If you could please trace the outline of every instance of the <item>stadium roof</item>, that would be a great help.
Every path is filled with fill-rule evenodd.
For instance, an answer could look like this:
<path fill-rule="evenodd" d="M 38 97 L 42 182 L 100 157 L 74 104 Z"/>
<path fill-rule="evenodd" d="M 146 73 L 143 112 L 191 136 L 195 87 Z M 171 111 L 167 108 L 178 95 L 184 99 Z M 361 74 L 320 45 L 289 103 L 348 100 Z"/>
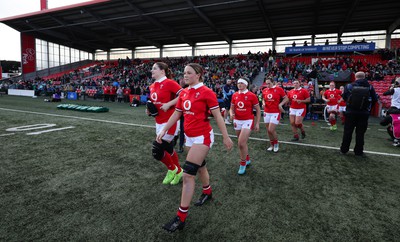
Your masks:
<path fill-rule="evenodd" d="M 95 0 L 93 1 L 6 18 L 0 19 L 1 22 L 21 32 L 33 35 L 34 37 L 94 53 L 95 49 L 108 50 L 114 48 L 125 48 L 132 49 L 139 46 L 159 46 L 185 43 L 192 45 L 199 42 L 220 41 L 226 41 L 230 43 L 234 40 L 322 34 L 364 31 L 381 30 L 388 30 L 391 34 L 400 24 L 400 0 L 392 0 L 369 1 L 363 0 L 216 0 Z"/>

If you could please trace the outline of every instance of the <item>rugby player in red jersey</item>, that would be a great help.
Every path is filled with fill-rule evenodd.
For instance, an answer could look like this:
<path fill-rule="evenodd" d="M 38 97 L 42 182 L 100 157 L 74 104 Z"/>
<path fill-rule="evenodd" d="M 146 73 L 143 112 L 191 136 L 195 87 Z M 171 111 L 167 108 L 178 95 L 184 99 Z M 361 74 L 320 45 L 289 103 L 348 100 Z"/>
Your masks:
<path fill-rule="evenodd" d="M 330 130 L 335 131 L 333 130 L 337 130 L 336 119 L 336 115 L 338 111 L 338 106 L 340 99 L 341 101 L 341 96 L 342 92 L 339 90 L 335 88 L 335 82 L 330 82 L 329 87 L 329 89 L 325 91 L 323 96 L 322 99 L 326 102 L 327 106 L 327 111 L 329 115 Z"/>
<path fill-rule="evenodd" d="M 184 89 L 175 81 L 170 79 L 170 70 L 168 69 L 168 65 L 162 62 L 156 62 L 151 69 L 152 77 L 156 81 L 150 85 L 150 99 L 157 109 L 158 115 L 155 116 L 156 128 L 156 134 L 158 135 L 165 125 L 172 114 L 173 114 L 175 105 L 178 99 L 177 95 Z M 178 156 L 173 147 L 173 140 L 179 131 L 179 123 L 177 122 L 172 125 L 169 128 L 163 135 L 160 143 L 156 141 L 153 142 L 152 153 L 153 157 L 165 164 L 168 170 L 166 175 L 162 183 L 174 185 L 178 184 L 183 175 L 183 171 L 180 166 Z M 149 115 L 149 110 L 146 109 L 148 113 Z"/>
<path fill-rule="evenodd" d="M 189 86 L 180 93 L 175 111 L 157 137 L 157 141 L 161 144 L 162 138 L 169 129 L 180 119 L 181 115 L 184 115 L 184 131 L 186 139 L 185 145 L 189 148 L 185 163 L 183 167 L 184 172 L 183 177 L 183 185 L 180 206 L 176 216 L 169 222 L 163 226 L 163 229 L 172 232 L 183 229 L 188 212 L 189 206 L 194 193 L 195 185 L 195 177 L 198 172 L 201 183 L 203 187 L 203 191 L 199 199 L 194 205 L 201 206 L 212 197 L 212 192 L 209 179 L 209 174 L 206 165 L 205 158 L 213 144 L 214 140 L 214 134 L 208 118 L 208 111 L 210 109 L 223 136 L 223 143 L 228 150 L 232 148 L 233 143 L 229 136 L 222 116 L 221 115 L 218 102 L 215 93 L 210 89 L 203 85 L 203 81 L 202 77 L 204 70 L 199 64 L 191 63 L 184 68 L 184 80 Z"/>
<path fill-rule="evenodd" d="M 249 80 L 245 78 L 241 78 L 237 81 L 238 91 L 233 94 L 231 102 L 230 115 L 233 119 L 234 128 L 238 139 L 238 144 L 240 156 L 240 164 L 238 174 L 245 174 L 246 166 L 251 163 L 249 156 L 247 142 L 253 129 L 257 132 L 259 131 L 260 115 L 260 110 L 258 98 L 255 94 L 251 92 L 247 89 Z M 256 110 L 256 118 L 254 118 L 253 109 L 254 107 Z"/>
<path fill-rule="evenodd" d="M 289 113 L 290 122 L 294 137 L 291 141 L 298 141 L 299 139 L 298 129 L 300 128 L 302 140 L 306 137 L 305 131 L 302 123 L 306 113 L 306 103 L 310 103 L 310 95 L 308 91 L 300 86 L 300 82 L 297 80 L 293 81 L 294 88 L 288 92 L 288 97 L 290 102 L 291 102 L 290 106 Z"/>
<path fill-rule="evenodd" d="M 283 106 L 288 100 L 285 91 L 280 87 L 274 84 L 271 79 L 266 79 L 265 83 L 266 87 L 263 90 L 262 94 L 263 98 L 264 110 L 264 122 L 266 125 L 267 133 L 270 140 L 270 147 L 267 148 L 267 151 L 271 151 L 275 152 L 275 153 L 279 151 L 279 145 L 277 133 L 276 128 L 280 121 L 281 115 L 284 111 Z"/>

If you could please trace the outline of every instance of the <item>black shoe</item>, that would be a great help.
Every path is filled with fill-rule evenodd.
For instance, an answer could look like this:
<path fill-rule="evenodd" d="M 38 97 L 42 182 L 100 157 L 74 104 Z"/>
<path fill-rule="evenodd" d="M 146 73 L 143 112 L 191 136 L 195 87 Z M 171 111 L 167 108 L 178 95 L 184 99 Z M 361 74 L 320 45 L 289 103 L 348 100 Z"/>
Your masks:
<path fill-rule="evenodd" d="M 295 137 L 291 139 L 292 142 L 296 141 L 300 141 L 298 140 L 300 139 Z"/>
<path fill-rule="evenodd" d="M 343 156 L 347 155 L 347 152 L 345 152 L 339 151 L 340 156 L 341 155 L 345 155 Z"/>
<path fill-rule="evenodd" d="M 355 156 L 363 158 L 366 158 L 367 157 L 365 153 L 360 153 L 362 154 L 355 154 Z"/>
<path fill-rule="evenodd" d="M 301 133 L 301 137 L 303 140 L 306 136 L 305 131 L 302 131 Z"/>
<path fill-rule="evenodd" d="M 178 216 L 176 216 L 176 217 L 166 224 L 162 226 L 162 228 L 171 233 L 175 232 L 177 229 L 182 230 L 184 228 L 185 224 L 185 222 L 182 222 Z"/>
<path fill-rule="evenodd" d="M 179 153 L 183 153 L 184 150 L 183 147 L 179 147 L 178 151 L 176 152 Z"/>
<path fill-rule="evenodd" d="M 208 195 L 203 193 L 202 194 L 198 200 L 194 205 L 197 206 L 202 206 L 206 201 L 211 199 L 212 198 L 212 194 Z"/>

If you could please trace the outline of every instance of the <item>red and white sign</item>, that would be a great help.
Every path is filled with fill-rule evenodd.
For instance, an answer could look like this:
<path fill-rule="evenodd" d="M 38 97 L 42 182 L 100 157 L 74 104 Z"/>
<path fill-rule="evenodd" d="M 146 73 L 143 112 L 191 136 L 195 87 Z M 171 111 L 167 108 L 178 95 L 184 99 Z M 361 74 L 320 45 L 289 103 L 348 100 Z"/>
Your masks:
<path fill-rule="evenodd" d="M 22 72 L 24 74 L 34 72 L 36 68 L 36 58 L 35 43 L 35 39 L 33 36 L 22 33 L 21 34 L 21 52 Z"/>

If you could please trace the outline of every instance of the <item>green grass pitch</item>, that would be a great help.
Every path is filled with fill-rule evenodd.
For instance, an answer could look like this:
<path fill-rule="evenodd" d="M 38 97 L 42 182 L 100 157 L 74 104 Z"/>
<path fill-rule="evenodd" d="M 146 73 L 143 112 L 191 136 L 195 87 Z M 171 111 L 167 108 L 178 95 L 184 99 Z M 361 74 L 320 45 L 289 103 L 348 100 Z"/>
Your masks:
<path fill-rule="evenodd" d="M 228 152 L 223 148 L 221 136 L 216 134 L 216 141 L 207 159 L 215 199 L 202 207 L 191 206 L 185 230 L 168 235 L 160 226 L 175 216 L 179 204 L 181 187 L 160 184 L 166 172 L 165 166 L 151 157 L 151 144 L 155 137 L 154 119 L 145 115 L 143 106 L 132 108 L 125 104 L 90 101 L 62 101 L 68 103 L 106 106 L 111 110 L 107 113 L 91 113 L 56 109 L 57 103 L 45 103 L 42 98 L 35 99 L 23 97 L 1 96 L 0 104 L 0 241 L 107 241 L 111 240 L 130 241 L 400 241 L 400 148 L 392 146 L 384 127 L 379 126 L 377 118 L 371 118 L 365 145 L 368 158 L 358 158 L 351 153 L 344 157 L 338 154 L 343 128 L 340 124 L 337 132 L 331 132 L 324 121 L 305 121 L 307 138 L 297 143 L 290 143 L 291 133 L 287 117 L 278 128 L 279 138 L 282 142 L 280 151 L 276 154 L 265 152 L 267 135 L 263 123 L 259 133 L 253 133 L 249 143 L 252 165 L 242 177 L 237 175 L 239 158 L 237 147 Z M 56 124 L 52 127 L 20 131 L 10 129 L 34 124 Z M 201 187 L 198 181 L 194 199 L 200 195 Z M 31 134 L 51 129 L 61 129 L 39 134 Z M 186 157 L 184 153 L 179 155 L 182 165 Z M 229 134 L 234 134 L 232 126 L 228 126 Z"/>

